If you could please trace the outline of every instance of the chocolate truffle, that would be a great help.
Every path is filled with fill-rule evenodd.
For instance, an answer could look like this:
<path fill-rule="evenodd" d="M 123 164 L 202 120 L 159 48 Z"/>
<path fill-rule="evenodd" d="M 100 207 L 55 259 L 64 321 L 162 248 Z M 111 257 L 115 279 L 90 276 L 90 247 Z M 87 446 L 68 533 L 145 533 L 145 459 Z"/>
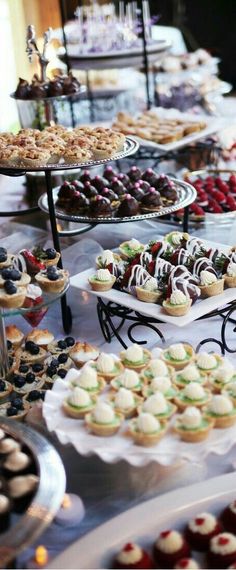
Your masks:
<path fill-rule="evenodd" d="M 139 204 L 137 200 L 132 196 L 129 194 L 127 194 L 120 204 L 118 209 L 117 212 L 117 216 L 120 217 L 130 217 L 136 215 L 139 211 Z"/>

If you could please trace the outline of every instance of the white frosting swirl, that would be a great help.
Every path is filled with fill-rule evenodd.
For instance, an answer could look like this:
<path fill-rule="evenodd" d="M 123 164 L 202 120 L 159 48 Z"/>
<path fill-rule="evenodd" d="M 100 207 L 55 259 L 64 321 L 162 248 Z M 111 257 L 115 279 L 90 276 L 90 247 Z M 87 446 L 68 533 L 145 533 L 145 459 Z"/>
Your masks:
<path fill-rule="evenodd" d="M 101 262 L 103 265 L 107 265 L 114 262 L 114 256 L 112 251 L 108 250 L 104 250 L 101 255 Z"/>
<path fill-rule="evenodd" d="M 234 374 L 234 367 L 226 358 L 223 363 L 223 364 L 220 365 L 216 371 L 213 371 L 213 377 L 217 380 L 223 383 L 226 383 L 230 381 Z"/>
<path fill-rule="evenodd" d="M 31 474 L 30 475 L 20 476 L 15 477 L 9 480 L 9 492 L 11 497 L 14 498 L 19 498 L 35 490 L 37 485 L 38 485 L 39 480 L 38 476 Z"/>
<path fill-rule="evenodd" d="M 133 543 L 129 543 L 129 544 L 124 546 L 124 547 L 120 552 L 117 557 L 118 562 L 125 568 L 127 565 L 131 565 L 136 563 L 140 561 L 142 557 L 142 550 L 137 544 Z"/>
<path fill-rule="evenodd" d="M 188 428 L 192 429 L 197 428 L 200 426 L 202 419 L 201 413 L 199 409 L 193 406 L 191 406 L 186 408 L 180 417 L 181 424 L 185 427 Z"/>
<path fill-rule="evenodd" d="M 226 415 L 232 412 L 233 408 L 233 405 L 230 399 L 226 396 L 219 394 L 213 396 L 209 406 L 210 411 L 216 414 L 217 415 Z"/>
<path fill-rule="evenodd" d="M 181 375 L 183 379 L 190 382 L 191 381 L 195 381 L 199 379 L 199 372 L 197 368 L 194 364 L 190 364 L 184 368 L 181 372 Z"/>
<path fill-rule="evenodd" d="M 227 268 L 227 275 L 231 277 L 236 277 L 236 263 L 232 262 L 230 262 Z"/>
<path fill-rule="evenodd" d="M 157 377 L 154 377 L 151 382 L 150 387 L 153 392 L 159 391 L 160 392 L 164 394 L 166 394 L 171 387 L 171 382 L 169 378 L 165 376 L 161 377 L 161 376 Z"/>
<path fill-rule="evenodd" d="M 133 344 L 125 350 L 125 359 L 133 363 L 139 362 L 143 360 L 143 351 L 142 347 L 137 344 Z"/>
<path fill-rule="evenodd" d="M 143 412 L 138 416 L 137 421 L 137 427 L 139 431 L 143 433 L 148 434 L 154 433 L 160 430 L 160 423 L 152 414 Z"/>
<path fill-rule="evenodd" d="M 15 472 L 19 471 L 26 468 L 30 463 L 30 458 L 27 454 L 20 451 L 15 451 L 10 454 L 4 464 L 4 467 L 9 470 Z"/>
<path fill-rule="evenodd" d="M 89 365 L 87 365 L 82 368 L 80 373 L 78 376 L 78 378 L 73 381 L 73 384 L 77 385 L 81 388 L 86 389 L 90 389 L 97 388 L 98 384 L 97 373 L 96 369 Z"/>
<path fill-rule="evenodd" d="M 164 396 L 161 392 L 157 392 L 147 398 L 143 405 L 143 409 L 144 411 L 155 415 L 158 414 L 166 413 L 168 409 L 168 405 L 166 400 Z"/>
<path fill-rule="evenodd" d="M 115 402 L 115 407 L 116 407 L 122 410 L 126 410 L 135 406 L 135 402 L 133 394 L 130 390 L 127 389 L 122 387 L 123 388 L 120 388 L 115 397 L 114 404 Z"/>
<path fill-rule="evenodd" d="M 190 382 L 184 389 L 183 392 L 184 396 L 192 400 L 199 400 L 203 399 L 206 395 L 206 394 L 202 386 L 198 383 L 194 382 Z"/>
<path fill-rule="evenodd" d="M 40 287 L 36 285 L 30 284 L 28 285 L 27 286 L 27 297 L 28 297 L 34 300 L 41 296 L 42 295 L 42 291 Z"/>
<path fill-rule="evenodd" d="M 215 274 L 206 270 L 202 270 L 200 273 L 200 284 L 203 286 L 207 286 L 212 284 L 216 282 L 217 280 L 217 278 Z"/>
<path fill-rule="evenodd" d="M 105 373 L 109 373 L 113 371 L 114 367 L 114 358 L 109 354 L 101 353 L 98 358 L 97 361 L 97 370 L 100 372 Z"/>
<path fill-rule="evenodd" d="M 236 538 L 233 534 L 225 532 L 219 534 L 210 540 L 210 549 L 213 553 L 223 555 L 223 556 L 236 552 Z"/>
<path fill-rule="evenodd" d="M 215 516 L 209 513 L 205 512 L 199 514 L 189 522 L 189 528 L 192 532 L 200 533 L 198 534 L 204 535 L 209 534 L 213 532 L 215 528 L 217 523 L 216 518 Z"/>
<path fill-rule="evenodd" d="M 91 404 L 91 400 L 89 395 L 87 391 L 79 387 L 75 387 L 74 389 L 68 397 L 68 401 L 70 405 L 78 407 L 85 407 L 90 405 Z"/>
<path fill-rule="evenodd" d="M 96 273 L 96 279 L 99 281 L 110 281 L 112 276 L 111 275 L 108 269 L 98 269 Z"/>
<path fill-rule="evenodd" d="M 216 357 L 212 354 L 208 354 L 207 352 L 201 352 L 197 357 L 197 366 L 202 369 L 204 370 L 213 369 L 217 366 L 217 361 Z"/>
<path fill-rule="evenodd" d="M 125 369 L 122 375 L 119 376 L 119 380 L 122 386 L 130 390 L 131 389 L 135 388 L 140 385 L 139 376 L 134 370 Z"/>
<path fill-rule="evenodd" d="M 151 292 L 157 291 L 158 288 L 156 279 L 153 277 L 149 277 L 151 278 L 147 280 L 144 285 L 143 288 L 144 289 Z"/>
<path fill-rule="evenodd" d="M 157 358 L 150 361 L 150 369 L 152 373 L 156 376 L 167 376 L 169 375 L 168 368 L 165 362 L 158 358 Z"/>
<path fill-rule="evenodd" d="M 115 418 L 115 414 L 113 408 L 108 404 L 104 402 L 99 402 L 96 406 L 93 411 L 93 417 L 95 422 L 99 424 L 108 424 L 113 422 Z"/>
<path fill-rule="evenodd" d="M 180 361 L 185 359 L 187 355 L 185 348 L 182 343 L 178 343 L 171 345 L 168 349 L 168 351 L 170 355 L 173 359 L 178 360 Z"/>
<path fill-rule="evenodd" d="M 172 554 L 176 552 L 182 548 L 183 544 L 183 539 L 180 533 L 174 530 L 170 531 L 165 531 L 161 533 L 156 542 L 157 549 L 158 548 L 164 553 L 168 554 Z"/>
<path fill-rule="evenodd" d="M 186 295 L 181 291 L 180 290 L 176 290 L 172 292 L 170 298 L 170 303 L 174 305 L 182 305 L 187 303 L 188 299 Z"/>

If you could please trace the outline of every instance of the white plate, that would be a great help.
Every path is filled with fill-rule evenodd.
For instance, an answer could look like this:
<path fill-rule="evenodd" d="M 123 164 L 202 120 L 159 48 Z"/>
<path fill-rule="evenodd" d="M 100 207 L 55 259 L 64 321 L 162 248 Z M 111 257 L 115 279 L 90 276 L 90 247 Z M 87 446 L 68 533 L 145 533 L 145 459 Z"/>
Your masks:
<path fill-rule="evenodd" d="M 223 306 L 236 299 L 236 288 L 225 289 L 223 293 L 214 297 L 199 300 L 193 305 L 185 316 L 179 317 L 174 317 L 165 313 L 161 306 L 153 303 L 147 303 L 140 301 L 135 297 L 125 292 L 112 289 L 106 292 L 98 292 L 92 291 L 87 279 L 95 273 L 95 268 L 92 268 L 71 277 L 70 284 L 76 288 L 84 290 L 98 297 L 100 297 L 131 309 L 149 317 L 154 317 L 160 320 L 160 321 L 173 324 L 179 327 L 183 327 L 216 309 Z M 201 240 L 209 247 L 217 247 L 225 253 L 229 251 L 230 248 L 224 245 L 213 243 L 205 240 Z"/>
<path fill-rule="evenodd" d="M 162 150 L 166 152 L 172 151 L 207 137 L 213 134 L 226 127 L 229 123 L 228 119 L 222 118 L 210 117 L 203 115 L 198 115 L 191 113 L 182 113 L 174 109 L 166 109 L 159 107 L 154 109 L 159 117 L 165 119 L 180 119 L 184 121 L 197 122 L 202 121 L 206 123 L 206 127 L 200 131 L 190 134 L 177 141 L 165 144 L 155 143 L 151 141 L 145 140 L 137 136 L 134 136 L 141 146 L 155 149 Z"/>
<path fill-rule="evenodd" d="M 159 533 L 167 528 L 182 530 L 189 519 L 201 512 L 210 512 L 217 515 L 232 501 L 236 498 L 236 473 L 226 475 L 171 492 L 145 502 L 138 506 L 127 511 L 105 523 L 76 542 L 50 563 L 48 568 L 53 569 L 105 569 L 112 568 L 112 558 L 126 542 L 137 542 L 151 553 L 152 546 Z M 203 559 L 200 554 L 194 556 L 199 562 Z M 205 568 L 202 564 L 199 568 Z"/>

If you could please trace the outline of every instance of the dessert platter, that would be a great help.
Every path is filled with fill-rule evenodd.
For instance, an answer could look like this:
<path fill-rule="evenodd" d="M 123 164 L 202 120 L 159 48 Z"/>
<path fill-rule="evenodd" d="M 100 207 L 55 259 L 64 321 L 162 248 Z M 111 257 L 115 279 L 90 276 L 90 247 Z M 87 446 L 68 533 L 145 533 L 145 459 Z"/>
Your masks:
<path fill-rule="evenodd" d="M 178 460 L 203 461 L 212 453 L 221 456 L 228 452 L 235 444 L 236 402 L 236 371 L 233 364 L 227 358 L 217 354 L 204 352 L 196 353 L 191 345 L 184 343 L 177 343 L 169 346 L 154 353 L 136 344 L 130 345 L 126 350 L 122 350 L 119 355 L 101 353 L 97 356 L 96 348 L 90 346 L 88 352 L 94 355 L 81 366 L 81 362 L 67 372 L 64 378 L 56 378 L 52 390 L 47 392 L 43 405 L 43 414 L 49 431 L 54 431 L 62 444 L 71 443 L 79 453 L 85 456 L 95 454 L 107 463 L 114 463 L 122 459 L 133 465 L 145 465 L 152 461 L 164 466 L 174 465 Z M 73 358 L 74 348 L 69 353 Z"/>
<path fill-rule="evenodd" d="M 134 239 L 121 243 L 116 253 L 106 250 L 96 259 L 96 268 L 87 270 L 72 277 L 71 286 L 84 290 L 115 304 L 127 307 L 132 310 L 163 322 L 167 322 L 183 327 L 199 318 L 207 315 L 228 303 L 234 303 L 236 298 L 235 259 L 235 248 L 209 242 L 193 237 L 186 233 L 173 231 L 161 239 L 155 238 L 145 245 Z"/>
<path fill-rule="evenodd" d="M 79 551 L 80 566 L 87 569 L 98 568 L 102 569 L 111 568 L 146 569 L 158 567 L 163 568 L 189 569 L 206 568 L 235 568 L 236 555 L 235 498 L 235 474 L 232 473 L 212 479 L 211 485 L 206 481 L 195 484 L 190 487 L 173 491 L 147 501 L 110 520 L 77 541 L 51 563 L 49 568 L 77 568 Z M 90 544 L 97 544 L 96 550 L 91 551 Z M 196 537 L 198 541 L 198 546 L 196 550 Z"/>
<path fill-rule="evenodd" d="M 132 167 L 125 173 L 117 172 L 113 167 L 107 166 L 101 175 L 92 176 L 88 170 L 82 171 L 78 179 L 70 182 L 66 181 L 59 187 L 53 189 L 53 197 L 55 205 L 55 214 L 57 218 L 75 222 L 106 223 L 133 221 L 163 216 L 185 207 L 195 200 L 196 194 L 193 188 L 188 183 L 180 182 L 176 179 L 172 179 L 167 176 L 160 175 L 149 168 L 142 172 L 136 165 Z M 39 200 L 39 206 L 44 212 L 49 212 L 47 195 L 43 194 Z"/>
<path fill-rule="evenodd" d="M 140 145 L 168 152 L 174 150 L 215 133 L 225 126 L 225 119 L 207 117 L 207 116 L 196 115 L 192 113 L 182 113 L 174 109 L 166 109 L 159 107 L 144 112 L 138 116 L 134 117 L 124 112 L 119 112 L 113 125 L 113 128 L 128 135 L 132 135 L 136 137 Z"/>
<path fill-rule="evenodd" d="M 5 418 L 1 416 L 0 425 L 0 461 L 1 483 L 0 506 L 0 568 L 6 568 L 11 560 L 15 558 L 22 549 L 33 543 L 36 539 L 50 523 L 60 506 L 65 490 L 65 474 L 63 466 L 58 454 L 47 440 L 38 433 L 26 426 Z"/>

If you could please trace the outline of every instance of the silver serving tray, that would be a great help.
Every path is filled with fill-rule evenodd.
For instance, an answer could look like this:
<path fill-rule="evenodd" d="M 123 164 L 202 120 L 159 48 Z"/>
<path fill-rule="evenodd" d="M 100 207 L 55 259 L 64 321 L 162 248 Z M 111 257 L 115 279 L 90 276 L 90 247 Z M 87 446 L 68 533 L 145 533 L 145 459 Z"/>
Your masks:
<path fill-rule="evenodd" d="M 125 141 L 123 150 L 115 154 L 111 157 L 98 160 L 91 160 L 86 162 L 78 163 L 71 163 L 59 162 L 55 164 L 48 164 L 42 165 L 38 167 L 29 167 L 17 165 L 1 166 L 0 164 L 0 173 L 5 173 L 11 175 L 10 173 L 13 173 L 13 175 L 20 174 L 27 172 L 55 171 L 65 170 L 69 170 L 77 168 L 89 168 L 95 166 L 99 166 L 107 163 L 113 161 L 120 160 L 137 152 L 139 145 L 138 141 L 135 138 L 128 136 Z"/>
<path fill-rule="evenodd" d="M 0 535 L 0 568 L 6 568 L 10 561 L 16 557 L 20 552 L 31 544 L 43 531 L 51 522 L 60 507 L 65 490 L 66 480 L 64 468 L 60 458 L 57 452 L 54 448 L 43 436 L 26 425 L 10 419 L 0 419 L 0 426 L 8 435 L 13 437 L 30 449 L 38 468 L 39 480 L 38 489 L 28 509 L 8 531 Z"/>
<path fill-rule="evenodd" d="M 196 199 L 197 194 L 195 189 L 193 186 L 186 182 L 173 178 L 177 189 L 178 197 L 178 201 L 174 204 L 162 208 L 158 211 L 140 214 L 130 217 L 99 217 L 79 216 L 66 214 L 62 210 L 55 208 L 55 216 L 59 219 L 77 223 L 88 223 L 97 224 L 101 223 L 106 224 L 128 222 L 134 222 L 147 219 L 160 217 L 172 213 L 189 205 Z M 38 202 L 40 209 L 47 213 L 49 212 L 47 194 L 45 193 L 40 198 Z M 53 188 L 53 196 L 54 204 L 56 203 L 57 197 L 60 187 Z"/>
<path fill-rule="evenodd" d="M 17 101 L 22 101 L 27 103 L 34 102 L 40 103 L 41 102 L 48 102 L 48 103 L 56 101 L 77 100 L 80 96 L 85 94 L 87 90 L 87 88 L 85 85 L 81 85 L 79 91 L 75 93 L 65 95 L 49 96 L 41 98 L 21 98 L 16 96 L 14 92 L 10 94 L 10 97 Z"/>

